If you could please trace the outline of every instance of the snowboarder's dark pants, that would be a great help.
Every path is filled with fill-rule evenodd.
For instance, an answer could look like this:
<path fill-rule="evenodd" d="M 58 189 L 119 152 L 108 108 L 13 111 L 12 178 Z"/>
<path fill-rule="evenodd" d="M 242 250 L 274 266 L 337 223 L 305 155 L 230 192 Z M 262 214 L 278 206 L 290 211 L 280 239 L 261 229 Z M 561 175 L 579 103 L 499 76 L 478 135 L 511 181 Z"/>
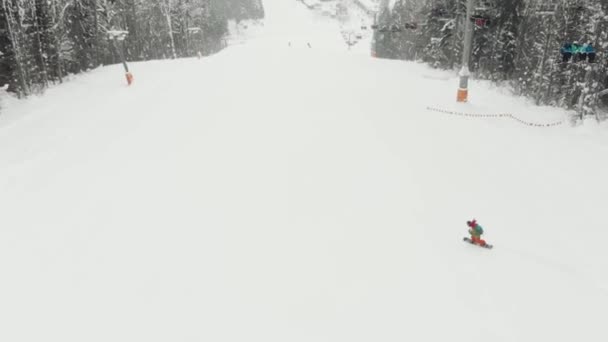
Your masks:
<path fill-rule="evenodd" d="M 588 53 L 588 59 L 589 63 L 594 63 L 596 55 L 594 52 L 592 53 Z"/>
<path fill-rule="evenodd" d="M 571 53 L 567 52 L 563 53 L 562 54 L 562 62 L 565 63 L 569 61 L 571 59 L 572 55 Z"/>

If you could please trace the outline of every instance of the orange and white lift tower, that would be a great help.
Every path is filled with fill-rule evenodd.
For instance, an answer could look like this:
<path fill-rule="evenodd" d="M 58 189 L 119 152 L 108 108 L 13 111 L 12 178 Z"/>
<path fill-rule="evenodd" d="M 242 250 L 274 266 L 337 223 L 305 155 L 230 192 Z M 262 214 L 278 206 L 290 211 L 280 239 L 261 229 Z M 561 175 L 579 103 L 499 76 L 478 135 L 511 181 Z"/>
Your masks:
<path fill-rule="evenodd" d="M 462 65 L 461 69 L 459 73 L 460 78 L 460 82 L 458 91 L 457 96 L 457 101 L 463 103 L 468 101 L 468 83 L 470 75 L 470 71 L 469 67 L 470 57 L 472 48 L 473 28 L 473 24 L 470 19 L 473 15 L 473 11 L 475 4 L 475 0 L 467 0 L 466 16 L 465 25 L 465 34 L 463 51 L 462 60 Z"/>

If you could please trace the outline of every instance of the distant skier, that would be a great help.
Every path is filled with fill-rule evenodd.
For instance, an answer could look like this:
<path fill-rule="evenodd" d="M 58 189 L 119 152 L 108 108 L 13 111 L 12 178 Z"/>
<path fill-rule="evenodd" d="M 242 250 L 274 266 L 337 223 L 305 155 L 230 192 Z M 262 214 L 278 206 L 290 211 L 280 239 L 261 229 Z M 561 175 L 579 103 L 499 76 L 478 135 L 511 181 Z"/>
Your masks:
<path fill-rule="evenodd" d="M 477 220 L 473 220 L 471 221 L 467 221 L 467 226 L 470 228 L 468 232 L 471 236 L 471 239 L 472 243 L 477 244 L 481 246 L 486 246 L 486 241 L 480 238 L 483 233 L 483 228 L 475 221 Z"/>

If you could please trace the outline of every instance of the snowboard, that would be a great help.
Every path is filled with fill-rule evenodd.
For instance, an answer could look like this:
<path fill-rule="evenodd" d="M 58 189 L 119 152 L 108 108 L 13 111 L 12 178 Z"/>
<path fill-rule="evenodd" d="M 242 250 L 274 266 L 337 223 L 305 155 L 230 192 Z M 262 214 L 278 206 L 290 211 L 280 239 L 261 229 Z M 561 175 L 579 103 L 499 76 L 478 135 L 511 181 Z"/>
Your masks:
<path fill-rule="evenodd" d="M 483 248 L 492 249 L 493 247 L 493 245 L 488 244 L 482 245 L 474 243 L 470 238 L 466 237 L 464 237 L 463 240 L 464 241 L 469 243 Z"/>

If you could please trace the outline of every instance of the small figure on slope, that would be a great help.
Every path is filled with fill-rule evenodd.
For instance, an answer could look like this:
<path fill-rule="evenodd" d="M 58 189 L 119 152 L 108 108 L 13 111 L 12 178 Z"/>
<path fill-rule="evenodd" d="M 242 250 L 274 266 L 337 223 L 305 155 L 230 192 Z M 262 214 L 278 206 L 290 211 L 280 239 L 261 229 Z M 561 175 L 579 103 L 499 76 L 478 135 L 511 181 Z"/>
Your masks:
<path fill-rule="evenodd" d="M 471 221 L 467 221 L 467 226 L 470 228 L 468 232 L 471 236 L 470 241 L 471 243 L 476 244 L 483 247 L 489 247 L 491 246 L 487 244 L 485 240 L 481 239 L 481 235 L 483 234 L 483 228 L 475 221 L 477 220 L 473 220 Z"/>

